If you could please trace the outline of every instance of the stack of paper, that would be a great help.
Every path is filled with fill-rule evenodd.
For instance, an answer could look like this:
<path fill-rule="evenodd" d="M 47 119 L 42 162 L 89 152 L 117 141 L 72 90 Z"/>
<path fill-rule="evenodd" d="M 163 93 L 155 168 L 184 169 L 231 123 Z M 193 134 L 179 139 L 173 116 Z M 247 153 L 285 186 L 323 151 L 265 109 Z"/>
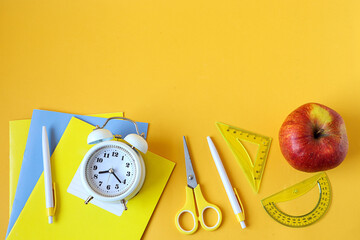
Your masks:
<path fill-rule="evenodd" d="M 14 196 L 14 186 L 21 155 L 14 150 L 22 151 L 27 133 L 26 129 L 29 129 L 25 150 L 15 196 L 12 206 L 7 238 L 12 239 L 103 239 L 105 234 L 111 233 L 119 237 L 129 239 L 139 239 L 142 235 L 174 167 L 174 163 L 149 152 L 144 157 L 147 173 L 144 185 L 139 194 L 128 202 L 128 210 L 119 217 L 93 205 L 85 205 L 82 200 L 66 192 L 84 155 L 91 146 L 86 143 L 87 135 L 94 129 L 94 125 L 102 125 L 106 119 L 94 117 L 76 116 L 69 114 L 35 110 L 29 127 L 28 121 L 10 124 L 11 154 L 10 158 L 12 167 L 11 174 L 10 197 Z M 44 182 L 42 172 L 41 139 L 41 125 L 45 125 L 48 129 L 51 153 L 55 148 L 51 158 L 53 179 L 57 186 L 57 210 L 54 224 L 48 224 L 45 205 Z M 124 136 L 135 131 L 134 127 L 126 121 L 119 121 L 113 124 L 109 124 L 108 128 L 112 133 Z M 148 123 L 138 123 L 141 132 L 147 133 Z M 26 132 L 20 134 L 21 129 Z"/>

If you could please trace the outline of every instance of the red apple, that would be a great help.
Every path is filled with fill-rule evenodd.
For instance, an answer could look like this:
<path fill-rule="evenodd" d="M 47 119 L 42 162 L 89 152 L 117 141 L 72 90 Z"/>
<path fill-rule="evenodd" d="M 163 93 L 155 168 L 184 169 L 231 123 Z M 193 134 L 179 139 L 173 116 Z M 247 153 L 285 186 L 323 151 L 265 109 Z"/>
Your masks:
<path fill-rule="evenodd" d="M 316 103 L 309 103 L 301 106 L 288 115 L 280 129 L 279 136 L 279 142 L 282 153 L 291 166 L 301 171 L 308 172 L 314 172 L 328 170 L 336 167 L 343 161 L 348 151 L 348 140 L 345 125 L 341 116 L 333 110 L 323 105 Z"/>

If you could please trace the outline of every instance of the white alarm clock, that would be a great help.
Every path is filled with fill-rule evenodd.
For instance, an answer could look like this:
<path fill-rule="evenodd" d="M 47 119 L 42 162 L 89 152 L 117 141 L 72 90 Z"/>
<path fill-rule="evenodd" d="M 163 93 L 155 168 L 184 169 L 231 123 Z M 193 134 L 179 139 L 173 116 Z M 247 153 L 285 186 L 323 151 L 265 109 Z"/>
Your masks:
<path fill-rule="evenodd" d="M 82 183 L 89 196 L 86 200 L 85 204 L 89 203 L 94 198 L 101 201 L 112 202 L 118 202 L 123 204 L 126 211 L 127 209 L 125 203 L 139 192 L 143 185 L 146 173 L 143 159 L 139 151 L 145 154 L 148 148 L 147 143 L 142 134 L 140 134 L 136 123 L 130 119 L 122 117 L 113 117 L 108 119 L 102 127 L 97 126 L 89 135 L 87 140 L 88 144 L 97 144 L 87 152 L 82 161 L 80 168 L 80 172 Z M 122 119 L 132 122 L 135 126 L 137 134 L 130 134 L 120 141 L 121 136 L 113 135 L 110 131 L 104 128 L 107 123 L 113 119 Z M 115 137 L 116 140 L 111 140 Z"/>

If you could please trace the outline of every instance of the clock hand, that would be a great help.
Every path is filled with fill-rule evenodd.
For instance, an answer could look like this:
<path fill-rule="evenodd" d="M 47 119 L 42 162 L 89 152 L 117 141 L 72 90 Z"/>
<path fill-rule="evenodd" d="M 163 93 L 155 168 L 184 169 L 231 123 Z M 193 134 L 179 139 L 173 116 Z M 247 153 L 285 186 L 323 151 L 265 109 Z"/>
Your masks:
<path fill-rule="evenodd" d="M 106 185 L 108 184 L 110 177 L 112 172 L 114 171 L 112 167 L 111 167 L 108 172 L 110 173 L 108 176 L 108 177 Z"/>
<path fill-rule="evenodd" d="M 107 186 L 111 175 L 112 174 L 109 174 L 107 180 L 106 184 Z"/>
<path fill-rule="evenodd" d="M 109 170 L 104 171 L 100 171 L 97 173 L 102 174 L 107 173 L 111 173 L 110 168 Z"/>
<path fill-rule="evenodd" d="M 121 181 L 113 171 L 112 173 L 117 180 L 121 183 L 123 183 Z"/>

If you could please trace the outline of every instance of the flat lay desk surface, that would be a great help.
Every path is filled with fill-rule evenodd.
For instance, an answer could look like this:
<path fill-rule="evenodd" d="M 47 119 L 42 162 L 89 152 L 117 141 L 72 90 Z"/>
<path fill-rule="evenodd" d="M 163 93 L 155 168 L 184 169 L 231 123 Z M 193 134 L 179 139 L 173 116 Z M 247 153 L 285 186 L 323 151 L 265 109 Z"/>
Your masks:
<path fill-rule="evenodd" d="M 204 1 L 157 1 L 46 1 L 0 0 L 0 130 L 0 154 L 0 237 L 4 239 L 9 215 L 9 143 L 8 132 L 10 120 L 31 118 L 33 108 L 84 114 L 124 111 L 126 117 L 149 123 L 149 150 L 177 163 L 174 171 L 143 236 L 144 239 L 216 239 L 224 238 L 263 239 L 339 239 L 353 239 L 359 235 L 360 163 L 360 27 L 360 3 L 356 1 L 263 1 Z M 348 156 L 340 166 L 327 172 L 333 191 L 333 198 L 329 211 L 320 221 L 309 227 L 298 229 L 288 228 L 272 220 L 262 208 L 260 200 L 313 175 L 294 170 L 281 155 L 278 142 L 278 131 L 287 114 L 306 102 L 318 102 L 333 108 L 343 116 L 347 128 L 350 146 Z M 197 177 L 206 198 L 221 208 L 223 215 L 222 225 L 215 232 L 208 232 L 200 228 L 191 237 L 178 232 L 174 223 L 175 214 L 184 205 L 186 181 L 182 138 L 185 134 Z M 273 141 L 259 193 L 254 193 L 215 125 L 216 120 L 271 137 Z M 208 148 L 206 136 L 211 136 L 218 150 L 233 186 L 237 188 L 245 207 L 247 228 L 243 230 L 235 218 Z M 283 206 L 291 213 L 305 212 L 315 206 L 318 192 L 314 191 L 307 196 Z"/>

